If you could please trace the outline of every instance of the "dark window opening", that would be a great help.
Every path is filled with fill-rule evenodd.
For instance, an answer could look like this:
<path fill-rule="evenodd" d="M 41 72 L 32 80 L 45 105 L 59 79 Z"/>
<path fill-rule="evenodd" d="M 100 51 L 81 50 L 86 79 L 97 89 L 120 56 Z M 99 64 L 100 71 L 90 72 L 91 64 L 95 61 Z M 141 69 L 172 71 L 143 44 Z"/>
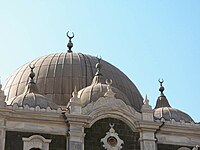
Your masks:
<path fill-rule="evenodd" d="M 32 148 L 29 150 L 42 150 L 39 148 Z"/>

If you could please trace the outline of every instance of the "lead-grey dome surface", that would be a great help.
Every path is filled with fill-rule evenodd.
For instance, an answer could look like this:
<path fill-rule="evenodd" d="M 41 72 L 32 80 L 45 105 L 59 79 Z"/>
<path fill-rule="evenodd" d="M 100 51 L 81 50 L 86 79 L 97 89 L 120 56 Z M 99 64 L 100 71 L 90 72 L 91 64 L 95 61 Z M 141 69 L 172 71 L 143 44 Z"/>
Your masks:
<path fill-rule="evenodd" d="M 174 119 L 175 121 L 180 122 L 182 120 L 186 122 L 193 122 L 193 120 L 189 115 L 182 111 L 171 107 L 166 97 L 163 92 L 164 90 L 164 88 L 161 83 L 161 88 L 160 88 L 161 93 L 157 100 L 156 105 L 154 109 L 154 118 L 159 120 L 163 118 L 165 118 L 163 119 L 170 121 L 168 120 Z"/>
<path fill-rule="evenodd" d="M 182 111 L 179 110 L 174 108 L 168 107 L 161 107 L 154 110 L 154 115 L 155 119 L 160 119 L 164 118 L 164 119 L 169 121 L 169 120 L 173 119 L 178 122 L 180 122 L 182 120 L 186 122 L 194 122 L 192 118 L 187 114 Z"/>
<path fill-rule="evenodd" d="M 28 93 L 26 94 L 22 94 L 14 98 L 13 99 L 11 105 L 14 105 L 15 103 L 19 106 L 22 106 L 29 105 L 27 106 L 32 107 L 36 108 L 34 107 L 39 106 L 41 108 L 47 109 L 45 108 L 50 107 L 52 109 L 56 109 L 59 107 L 54 103 L 50 101 L 52 100 L 50 100 L 44 96 L 36 93 Z"/>
<path fill-rule="evenodd" d="M 102 76 L 100 75 L 96 75 L 93 80 L 91 85 L 86 87 L 82 89 L 78 92 L 78 97 L 79 97 L 81 101 L 82 107 L 84 107 L 88 104 L 92 102 L 96 102 L 100 97 L 104 97 L 106 93 L 107 91 L 108 93 L 108 84 L 106 84 L 102 83 Z M 114 96 L 115 98 L 123 100 L 127 105 L 130 105 L 130 103 L 128 99 L 125 94 L 120 91 L 116 88 L 110 85 L 109 86 L 110 88 L 114 94 Z"/>
<path fill-rule="evenodd" d="M 51 99 L 58 105 L 65 106 L 71 98 L 71 94 L 73 91 L 75 86 L 77 87 L 77 91 L 91 84 L 93 78 L 96 72 L 95 64 L 98 62 L 97 58 L 93 56 L 87 55 L 80 53 L 57 53 L 41 57 L 30 62 L 26 64 L 21 67 L 12 75 L 8 79 L 4 87 L 5 92 L 7 96 L 6 100 L 7 104 L 11 104 L 11 99 L 23 93 L 27 83 L 29 76 L 30 71 L 29 67 L 30 63 L 35 65 L 34 71 L 36 75 L 35 77 L 35 81 L 37 85 L 39 93 L 46 96 Z M 101 72 L 102 72 L 104 80 L 107 79 L 113 79 L 113 87 L 115 87 L 125 94 L 129 101 L 129 105 L 133 106 L 139 112 L 143 103 L 143 99 L 137 88 L 127 76 L 114 66 L 107 62 L 102 59 L 101 63 L 103 67 Z"/>

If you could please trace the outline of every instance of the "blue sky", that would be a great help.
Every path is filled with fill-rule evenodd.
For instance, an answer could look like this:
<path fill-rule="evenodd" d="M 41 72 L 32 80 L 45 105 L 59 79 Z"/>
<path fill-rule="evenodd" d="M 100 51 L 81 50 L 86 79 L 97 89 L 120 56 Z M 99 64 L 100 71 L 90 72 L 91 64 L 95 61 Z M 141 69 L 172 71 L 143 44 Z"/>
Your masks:
<path fill-rule="evenodd" d="M 194 120 L 200 122 L 200 111 L 199 107 L 200 101 L 200 92 L 199 88 L 200 82 L 200 71 L 199 67 L 200 63 L 200 18 L 200 1 L 196 0 L 176 0 L 172 1 L 168 0 L 123 0 L 125 1 L 117 0 L 53 0 L 4 0 L 0 0 L 0 75 L 3 83 L 10 74 L 23 64 L 41 56 L 52 53 L 63 52 L 67 50 L 66 46 L 67 40 L 65 33 L 69 30 L 74 32 L 75 34 L 73 51 L 101 57 L 114 65 L 124 72 L 136 85 L 143 96 L 148 95 L 151 104 L 153 107 L 159 94 L 158 90 L 159 86 L 158 82 L 158 78 L 164 78 L 165 93 L 172 106 L 186 112 L 191 115 Z"/>

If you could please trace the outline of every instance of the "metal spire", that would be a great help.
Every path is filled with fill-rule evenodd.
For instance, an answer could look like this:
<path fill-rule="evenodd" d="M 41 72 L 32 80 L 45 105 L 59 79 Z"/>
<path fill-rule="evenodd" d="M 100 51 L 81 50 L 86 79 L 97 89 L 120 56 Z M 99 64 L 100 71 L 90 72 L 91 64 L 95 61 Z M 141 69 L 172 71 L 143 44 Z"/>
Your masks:
<path fill-rule="evenodd" d="M 159 92 L 160 90 L 161 94 L 159 95 L 164 96 L 163 91 L 164 93 L 164 87 L 162 85 L 164 81 L 163 79 L 160 79 L 158 80 L 160 84 Z"/>
<path fill-rule="evenodd" d="M 35 66 L 36 65 L 32 65 L 30 64 L 29 66 L 31 70 L 29 76 L 30 80 L 29 81 L 26 90 L 25 88 L 25 93 L 33 93 L 31 92 L 35 93 L 38 93 L 38 90 L 35 82 L 34 81 L 35 74 L 33 70 L 34 70 Z"/>
<path fill-rule="evenodd" d="M 102 75 L 101 72 L 102 65 L 101 62 L 101 56 L 100 58 L 96 57 L 98 61 L 98 64 L 97 62 L 96 67 L 97 71 L 95 75 L 97 76 Z"/>
<path fill-rule="evenodd" d="M 69 32 L 68 30 L 67 34 L 66 34 L 69 39 L 69 41 L 67 45 L 68 49 L 67 53 L 68 52 L 72 52 L 72 50 L 71 50 L 73 46 L 73 44 L 71 40 L 73 37 L 74 39 L 74 33 L 72 31 L 72 36 L 69 36 Z"/>
<path fill-rule="evenodd" d="M 101 72 L 102 65 L 101 62 L 101 56 L 100 58 L 96 57 L 98 61 L 98 63 L 96 65 L 96 73 L 93 79 L 92 84 L 92 85 L 100 83 L 103 83 L 103 76 Z"/>
<path fill-rule="evenodd" d="M 29 83 L 36 83 L 34 82 L 35 72 L 34 74 L 33 70 L 35 67 L 35 65 L 31 65 L 31 63 L 29 66 L 31 70 L 31 71 L 29 75 L 30 79 Z"/>
<path fill-rule="evenodd" d="M 163 84 L 164 80 L 162 79 L 157 80 L 159 81 L 160 85 L 159 91 L 161 92 L 160 95 L 157 100 L 156 104 L 155 109 L 157 108 L 164 107 L 171 107 L 166 97 L 163 92 L 164 92 L 164 88 L 162 84 Z"/>

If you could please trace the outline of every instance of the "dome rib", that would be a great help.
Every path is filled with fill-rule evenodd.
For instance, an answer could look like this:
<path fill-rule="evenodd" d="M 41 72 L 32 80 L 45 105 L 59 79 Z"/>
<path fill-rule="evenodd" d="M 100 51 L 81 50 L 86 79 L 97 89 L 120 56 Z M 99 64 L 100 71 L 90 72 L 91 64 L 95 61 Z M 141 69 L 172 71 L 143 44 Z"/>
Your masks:
<path fill-rule="evenodd" d="M 59 64 L 59 59 L 62 54 L 63 53 L 58 54 L 57 52 L 58 58 L 57 56 L 56 64 L 54 69 L 54 73 L 53 77 L 54 75 L 53 89 L 55 92 L 59 86 L 55 86 L 56 84 L 60 85 L 61 84 L 60 80 L 58 82 L 57 79 L 59 79 L 59 78 L 60 77 L 56 78 L 57 74 L 57 72 Z M 57 96 L 54 92 L 53 94 L 53 98 L 54 100 L 57 99 Z"/>
<path fill-rule="evenodd" d="M 45 87 L 44 92 L 46 95 L 47 87 L 47 79 L 49 72 L 51 64 L 53 59 L 56 54 L 54 54 L 54 56 L 50 59 L 47 70 L 45 74 L 44 87 Z"/>
<path fill-rule="evenodd" d="M 64 53 L 64 55 L 62 63 L 62 70 L 61 81 L 62 79 L 61 86 L 62 87 L 61 90 L 62 95 L 64 93 L 63 88 L 64 90 L 64 84 L 63 86 L 64 80 L 63 82 L 64 70 L 64 66 L 66 58 L 67 53 Z"/>

